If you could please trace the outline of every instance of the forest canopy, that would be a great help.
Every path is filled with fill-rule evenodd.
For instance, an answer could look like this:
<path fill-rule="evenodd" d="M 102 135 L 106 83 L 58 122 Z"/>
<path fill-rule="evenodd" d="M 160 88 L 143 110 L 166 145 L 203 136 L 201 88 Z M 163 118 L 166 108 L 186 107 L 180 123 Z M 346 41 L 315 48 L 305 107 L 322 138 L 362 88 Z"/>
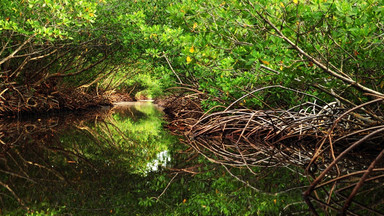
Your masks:
<path fill-rule="evenodd" d="M 273 85 L 279 85 L 297 89 L 330 101 L 336 97 L 352 103 L 361 103 L 369 99 L 361 93 L 380 94 L 384 86 L 383 71 L 383 3 L 379 1 L 292 1 L 209 1 L 188 0 L 175 2 L 171 1 L 138 1 L 90 0 L 86 1 L 62 0 L 27 0 L 11 1 L 1 1 L 0 24 L 2 46 L 0 64 L 3 91 L 11 86 L 18 88 L 28 85 L 30 89 L 39 89 L 42 84 L 52 88 L 59 86 L 94 87 L 99 84 L 106 89 L 117 88 L 130 89 L 135 85 L 140 87 L 135 92 L 148 89 L 158 95 L 161 90 L 171 86 L 188 86 L 208 94 L 210 99 L 203 102 L 206 107 L 228 103 L 257 88 Z M 241 101 L 241 105 L 256 108 L 264 108 L 266 103 L 272 106 L 290 106 L 302 98 L 294 92 L 280 89 L 271 89 L 267 93 L 263 92 Z M 152 79 L 155 85 L 145 84 L 142 78 L 136 79 L 137 74 L 148 74 L 148 79 Z"/>

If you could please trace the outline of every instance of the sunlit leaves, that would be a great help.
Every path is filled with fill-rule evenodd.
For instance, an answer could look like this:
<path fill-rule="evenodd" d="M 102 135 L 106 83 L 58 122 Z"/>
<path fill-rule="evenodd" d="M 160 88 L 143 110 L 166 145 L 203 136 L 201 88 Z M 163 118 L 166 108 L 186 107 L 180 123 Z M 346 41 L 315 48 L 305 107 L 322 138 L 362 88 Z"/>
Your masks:
<path fill-rule="evenodd" d="M 269 14 L 268 18 L 281 30 L 283 34 L 316 58 L 340 68 L 348 73 L 358 76 L 362 81 L 363 71 L 372 71 L 371 80 L 378 71 L 381 60 L 380 55 L 382 44 L 381 29 L 383 17 L 383 7 L 378 0 L 349 2 L 345 1 L 336 1 L 332 2 L 323 0 L 307 1 L 292 0 L 250 1 L 253 5 L 243 1 L 227 1 L 211 0 L 203 1 L 187 0 L 176 2 L 168 0 L 154 3 L 153 1 L 112 1 L 91 0 L 80 2 L 72 0 L 54 1 L 33 0 L 23 2 L 27 7 L 18 7 L 21 2 L 9 1 L 1 1 L 0 5 L 6 9 L 1 13 L 0 28 L 16 30 L 25 34 L 36 32 L 42 37 L 58 40 L 74 38 L 77 34 L 82 39 L 104 38 L 121 47 L 122 52 L 117 52 L 121 58 L 142 59 L 153 66 L 155 72 L 162 71 L 155 76 L 162 77 L 168 86 L 178 82 L 168 63 L 163 59 L 166 54 L 175 72 L 186 82 L 194 82 L 202 91 L 211 92 L 213 97 L 223 98 L 227 101 L 237 98 L 258 86 L 277 84 L 296 85 L 295 78 L 303 76 L 303 83 L 319 82 L 325 85 L 333 86 L 330 82 L 323 81 L 324 75 L 320 69 L 311 65 L 308 61 L 300 56 L 271 28 L 262 20 L 256 12 Z M 282 73 L 276 73 L 262 69 L 261 65 L 267 66 L 271 69 Z M 258 104 L 255 100 L 249 104 Z M 68 7 L 61 7 L 65 2 Z M 381 87 L 378 82 L 374 86 Z M 21 26 L 23 19 L 25 26 Z"/>
<path fill-rule="evenodd" d="M 74 37 L 73 32 L 70 33 L 69 28 L 77 27 L 77 28 L 85 26 L 95 22 L 97 4 L 92 1 L 86 1 L 66 0 L 60 1 L 40 0 L 18 1 L 7 1 L 1 1 L 0 6 L 3 10 L 0 14 L 0 29 L 7 30 L 11 30 L 29 35 L 36 34 L 37 38 L 43 38 L 51 40 L 56 38 L 69 37 Z M 13 24 L 1 22 L 1 20 L 9 21 Z"/>

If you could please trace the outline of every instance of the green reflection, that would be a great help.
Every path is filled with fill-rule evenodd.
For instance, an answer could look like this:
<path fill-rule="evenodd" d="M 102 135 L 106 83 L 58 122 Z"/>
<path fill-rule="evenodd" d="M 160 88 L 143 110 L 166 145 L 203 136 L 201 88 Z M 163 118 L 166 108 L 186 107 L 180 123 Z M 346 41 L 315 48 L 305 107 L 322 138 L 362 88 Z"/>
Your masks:
<path fill-rule="evenodd" d="M 101 158 L 105 158 L 104 162 L 110 165 L 115 165 L 128 170 L 132 173 L 145 174 L 149 171 L 148 166 L 156 159 L 158 154 L 167 150 L 170 145 L 176 140 L 166 132 L 162 126 L 163 122 L 160 111 L 153 105 L 149 103 L 135 103 L 135 105 L 121 106 L 116 107 L 111 110 L 111 114 L 102 120 L 100 119 L 93 122 L 85 122 L 76 126 L 75 130 L 68 130 L 61 134 L 60 138 L 63 143 L 73 143 L 71 145 L 82 146 L 82 152 L 85 157 L 99 162 Z"/>
<path fill-rule="evenodd" d="M 263 192 L 254 191 L 235 179 L 220 165 L 212 163 L 187 145 L 178 143 L 178 139 L 167 133 L 163 126 L 162 114 L 155 106 L 147 103 L 137 103 L 127 106 L 117 106 L 112 109 L 107 109 L 61 117 L 36 118 L 17 122 L 4 122 L 1 127 L 2 133 L 8 135 L 2 137 L 5 146 L 0 157 L 1 207 L 2 213 L 12 215 L 190 215 L 277 215 L 290 203 L 301 200 L 300 191 L 294 191 L 277 196 L 269 194 L 302 184 L 302 179 L 284 168 L 270 171 L 272 175 L 266 176 L 261 169 L 259 178 L 249 173 L 247 169 L 228 168 L 233 175 L 240 176 L 244 181 L 261 188 Z M 305 205 L 300 203 L 288 208 L 288 212 L 306 210 Z M 167 162 L 167 168 L 155 169 L 160 157 Z M 23 205 L 30 210 L 19 207 Z"/>
<path fill-rule="evenodd" d="M 162 127 L 163 122 L 160 111 L 152 104 L 137 103 L 133 105 L 115 107 L 110 110 L 100 110 L 93 113 L 83 113 L 79 115 L 68 115 L 64 117 L 56 117 L 36 118 L 15 122 L 2 122 L 1 133 L 8 135 L 0 137 L 4 143 L 5 147 L 1 155 L 0 170 L 2 207 L 1 212 L 17 215 L 32 211 L 38 209 L 49 209 L 54 212 L 75 212 L 79 214 L 98 214 L 113 213 L 116 206 L 126 207 L 136 205 L 139 197 L 145 197 L 149 195 L 136 189 L 142 184 L 146 184 L 150 180 L 147 176 L 150 171 L 157 169 L 153 164 L 161 165 L 158 156 L 162 155 L 163 162 L 169 159 L 163 156 L 170 145 L 176 142 L 175 138 L 169 135 Z M 19 208 L 24 205 L 24 209 Z"/>

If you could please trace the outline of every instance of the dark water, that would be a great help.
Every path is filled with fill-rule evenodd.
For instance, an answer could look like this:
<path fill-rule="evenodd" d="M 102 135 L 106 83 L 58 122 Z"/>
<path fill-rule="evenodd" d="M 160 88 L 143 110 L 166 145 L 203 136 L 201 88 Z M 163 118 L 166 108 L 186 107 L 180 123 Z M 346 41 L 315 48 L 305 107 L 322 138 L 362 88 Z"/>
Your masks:
<path fill-rule="evenodd" d="M 0 160 L 0 213 L 6 215 L 293 215 L 309 215 L 308 208 L 302 199 L 301 194 L 308 182 L 301 167 L 290 166 L 263 168 L 253 167 L 251 171 L 246 167 L 235 167 L 215 162 L 213 157 L 207 158 L 207 154 L 202 154 L 203 149 L 182 143 L 180 137 L 173 136 L 164 127 L 163 114 L 157 106 L 150 103 L 129 103 L 111 108 L 105 108 L 85 112 L 44 115 L 14 119 L 4 119 L 0 121 L 0 141 L 1 145 Z"/>
<path fill-rule="evenodd" d="M 161 166 L 166 167 L 170 161 L 169 146 L 173 145 L 178 140 L 163 129 L 161 114 L 157 107 L 149 103 L 136 103 L 131 105 L 117 106 L 112 109 L 106 108 L 87 112 L 47 116 L 37 116 L 16 120 L 3 120 L 0 124 L 0 140 L 2 147 L 0 158 L 1 212 L 18 215 L 38 210 L 55 214 L 62 212 L 82 214 L 91 213 L 114 213 L 115 206 L 126 206 L 122 198 L 113 196 L 127 195 L 123 199 L 133 199 L 136 184 L 142 184 L 150 172 L 158 171 Z"/>
<path fill-rule="evenodd" d="M 284 198 L 257 193 L 234 178 L 221 166 L 210 162 L 187 145 L 179 142 L 179 138 L 171 135 L 163 126 L 164 122 L 161 111 L 152 103 L 132 103 L 119 106 L 78 113 L 66 113 L 58 115 L 35 116 L 21 119 L 3 119 L 0 123 L 0 138 L 2 146 L 0 157 L 0 205 L 1 213 L 7 215 L 179 215 L 250 215 L 259 213 L 276 214 L 287 204 L 289 198 Z M 258 182 L 271 190 L 279 188 L 278 181 L 272 185 L 263 180 Z M 231 172 L 241 175 L 242 170 L 236 169 Z"/>

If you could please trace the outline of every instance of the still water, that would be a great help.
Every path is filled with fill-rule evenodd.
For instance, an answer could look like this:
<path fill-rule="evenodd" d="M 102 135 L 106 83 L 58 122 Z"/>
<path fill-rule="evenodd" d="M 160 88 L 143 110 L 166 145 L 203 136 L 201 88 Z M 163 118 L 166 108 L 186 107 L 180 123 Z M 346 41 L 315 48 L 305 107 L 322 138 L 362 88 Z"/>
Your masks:
<path fill-rule="evenodd" d="M 228 167 L 210 162 L 191 147 L 180 142 L 181 138 L 171 135 L 164 127 L 165 123 L 162 112 L 156 105 L 147 102 L 121 104 L 112 108 L 108 107 L 101 109 L 78 113 L 66 113 L 15 119 L 3 119 L 0 123 L 0 140 L 2 148 L 0 155 L 0 213 L 6 215 L 280 215 L 288 215 L 293 212 L 307 214 L 307 208 L 301 198 L 301 194 L 304 177 L 284 168 L 274 168 L 268 171 L 268 176 L 261 173 L 259 177 L 249 174 L 246 169 Z M 279 194 L 274 193 L 294 187 L 298 188 Z"/>

